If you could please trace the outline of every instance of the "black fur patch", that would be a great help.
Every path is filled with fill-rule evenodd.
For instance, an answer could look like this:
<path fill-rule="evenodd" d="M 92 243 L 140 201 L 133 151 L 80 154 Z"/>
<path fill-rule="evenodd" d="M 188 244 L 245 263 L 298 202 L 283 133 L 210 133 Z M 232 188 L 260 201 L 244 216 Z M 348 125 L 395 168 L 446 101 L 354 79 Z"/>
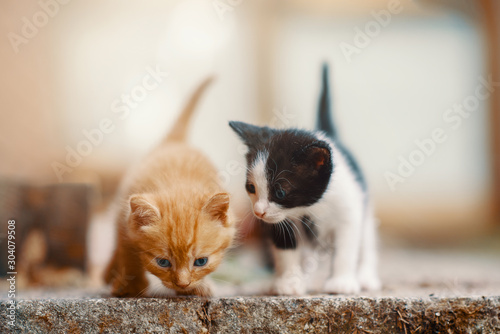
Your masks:
<path fill-rule="evenodd" d="M 298 231 L 296 230 L 286 221 L 281 222 L 277 224 L 270 224 L 260 221 L 263 225 L 264 229 L 271 240 L 276 247 L 283 250 L 290 249 L 297 249 L 297 239 L 296 239 Z"/>
<path fill-rule="evenodd" d="M 318 231 L 316 225 L 311 219 L 310 217 L 306 215 L 307 216 L 302 217 L 301 221 L 303 226 L 304 232 L 307 238 L 312 242 L 313 242 L 317 241 L 318 237 Z"/>
<path fill-rule="evenodd" d="M 271 138 L 277 131 L 268 127 L 260 127 L 252 125 L 247 123 L 235 121 L 230 121 L 229 125 L 238 135 L 249 149 L 246 155 L 247 164 L 250 166 L 257 156 L 258 152 L 266 151 L 266 145 Z"/>
<path fill-rule="evenodd" d="M 300 130 L 280 130 L 271 138 L 266 147 L 269 153 L 269 157 L 266 164 L 266 177 L 268 182 L 269 200 L 276 203 L 285 208 L 292 208 L 302 206 L 309 206 L 315 203 L 321 198 L 329 183 L 333 168 L 330 146 L 325 142 L 318 140 L 309 132 Z"/>
<path fill-rule="evenodd" d="M 336 142 L 336 146 L 344 157 L 345 157 L 346 161 L 360 186 L 365 193 L 367 189 L 367 187 L 366 181 L 360 167 L 356 160 L 352 154 L 341 142 L 337 140 Z"/>

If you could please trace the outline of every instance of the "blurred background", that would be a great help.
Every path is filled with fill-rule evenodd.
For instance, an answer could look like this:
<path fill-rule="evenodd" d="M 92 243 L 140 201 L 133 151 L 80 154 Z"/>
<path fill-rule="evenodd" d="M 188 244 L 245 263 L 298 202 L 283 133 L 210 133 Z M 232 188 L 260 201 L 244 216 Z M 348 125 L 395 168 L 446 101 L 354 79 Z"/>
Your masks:
<path fill-rule="evenodd" d="M 318 100 L 321 63 L 329 62 L 335 118 L 342 136 L 365 170 L 381 223 L 382 240 L 428 248 L 499 244 L 500 216 L 500 2 L 492 0 L 361 0 L 357 1 L 297 0 L 235 0 L 129 1 L 9 0 L 0 2 L 0 133 L 1 227 L 5 230 L 8 219 L 15 219 L 21 232 L 18 241 L 41 246 L 24 264 L 41 263 L 60 255 L 56 264 L 83 269 L 89 266 L 88 248 L 100 250 L 89 258 L 102 267 L 112 246 L 112 230 L 106 210 L 125 170 L 140 159 L 167 131 L 194 87 L 209 74 L 218 78 L 203 99 L 194 121 L 190 141 L 211 156 L 237 203 L 245 203 L 242 145 L 226 124 L 230 119 L 283 127 L 313 128 Z M 28 219 L 39 235 L 29 233 L 28 223 Z M 33 273 L 30 278 L 48 283 Z"/>

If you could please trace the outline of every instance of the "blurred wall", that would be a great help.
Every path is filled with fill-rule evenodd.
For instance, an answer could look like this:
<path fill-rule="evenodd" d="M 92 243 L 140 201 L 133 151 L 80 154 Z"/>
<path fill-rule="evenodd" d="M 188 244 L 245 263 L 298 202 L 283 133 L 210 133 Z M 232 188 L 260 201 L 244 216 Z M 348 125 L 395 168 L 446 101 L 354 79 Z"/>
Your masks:
<path fill-rule="evenodd" d="M 47 27 L 37 34 L 33 31 L 28 31 L 35 36 L 31 39 L 25 38 L 19 39 L 15 37 L 18 53 L 9 40 L 9 33 L 22 34 L 23 16 L 38 11 L 38 4 L 34 1 L 19 2 L 15 1 L 2 1 L 0 5 L 0 26 L 2 38 L 0 40 L 0 99 L 1 103 L 0 120 L 0 175 L 15 178 L 40 181 L 52 178 L 50 167 L 50 163 L 57 155 L 56 150 L 59 140 L 59 119 L 54 111 L 54 106 L 57 100 L 54 89 L 54 70 L 58 66 L 53 62 L 49 37 L 51 26 Z M 23 44 L 17 44 L 21 39 Z"/>
<path fill-rule="evenodd" d="M 255 105 L 251 32 L 245 19 L 236 19 L 236 13 L 230 12 L 223 15 L 209 2 L 197 0 L 181 1 L 154 1 L 145 6 L 139 2 L 103 1 L 56 3 L 59 7 L 49 7 L 55 13 L 38 32 L 15 47 L 7 39 L 2 39 L 2 60 L 0 66 L 5 75 L 1 78 L 3 110 L 1 114 L 2 139 L 0 153 L 3 161 L 0 172 L 5 177 L 41 182 L 102 182 L 104 178 L 112 178 L 139 159 L 165 134 L 191 93 L 202 80 L 210 75 L 216 75 L 216 80 L 202 101 L 192 129 L 192 142 L 209 153 L 223 173 L 228 169 L 234 169 L 228 156 L 240 156 L 239 144 L 226 124 L 228 120 L 246 118 L 252 121 L 257 114 Z M 12 33 L 22 37 L 24 30 L 28 31 L 36 15 L 46 10 L 39 4 L 54 3 L 48 0 L 44 2 L 19 3 L 12 1 L 2 4 L 2 31 L 5 35 Z M 145 78 L 149 88 L 143 87 Z M 234 179 L 227 177 L 229 184 Z"/>
<path fill-rule="evenodd" d="M 482 86 L 481 93 L 490 94 L 483 81 L 488 81 L 485 47 L 481 28 L 459 13 L 416 17 L 407 17 L 403 11 L 393 16 L 374 38 L 369 36 L 370 44 L 347 57 L 339 46 L 343 43 L 353 43 L 357 31 L 376 19 L 372 16 L 347 19 L 333 16 L 323 19 L 295 16 L 284 19 L 276 40 L 274 88 L 276 94 L 275 105 L 287 108 L 291 124 L 313 126 L 320 86 L 320 63 L 327 60 L 331 68 L 334 114 L 344 141 L 355 153 L 365 170 L 382 219 L 387 224 L 403 226 L 412 231 L 433 228 L 437 220 L 445 231 L 452 227 L 486 226 L 489 222 L 487 210 L 491 179 L 490 172 L 488 121 L 489 99 L 475 99 L 477 86 Z M 454 111 L 456 106 L 465 104 L 464 114 Z M 438 143 L 432 138 L 435 131 L 440 132 Z"/>

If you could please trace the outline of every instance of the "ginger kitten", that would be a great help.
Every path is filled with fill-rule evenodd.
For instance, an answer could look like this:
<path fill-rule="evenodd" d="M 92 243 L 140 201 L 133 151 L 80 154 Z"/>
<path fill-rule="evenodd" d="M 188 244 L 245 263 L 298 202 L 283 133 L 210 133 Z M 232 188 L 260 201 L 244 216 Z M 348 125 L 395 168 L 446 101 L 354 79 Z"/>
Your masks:
<path fill-rule="evenodd" d="M 151 287 L 146 276 L 147 272 L 157 277 L 166 288 L 175 290 L 178 294 L 192 294 L 202 296 L 210 296 L 214 294 L 206 276 L 215 270 L 221 262 L 225 252 L 232 244 L 235 233 L 235 229 L 229 213 L 229 195 L 222 189 L 217 181 L 217 173 L 213 165 L 202 153 L 185 143 L 186 132 L 191 116 L 200 97 L 211 80 L 209 78 L 197 89 L 168 136 L 123 182 L 119 197 L 127 202 L 122 207 L 117 219 L 117 247 L 105 275 L 106 282 L 112 284 L 112 295 L 122 297 L 135 297 L 147 295 L 146 290 Z"/>

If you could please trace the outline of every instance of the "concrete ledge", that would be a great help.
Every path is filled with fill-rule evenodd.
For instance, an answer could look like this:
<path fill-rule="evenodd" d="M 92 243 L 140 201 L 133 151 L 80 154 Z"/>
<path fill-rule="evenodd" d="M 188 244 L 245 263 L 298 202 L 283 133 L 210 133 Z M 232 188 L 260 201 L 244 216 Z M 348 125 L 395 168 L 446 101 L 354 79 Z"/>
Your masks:
<path fill-rule="evenodd" d="M 271 333 L 293 333 L 297 332 L 328 333 L 500 333 L 500 297 L 434 298 L 378 298 L 318 296 L 299 298 L 269 297 L 239 297 L 206 299 L 186 298 L 157 299 L 153 298 L 129 299 L 104 298 L 82 299 L 57 299 L 17 300 L 16 327 L 12 329 L 4 320 L 0 325 L 0 332 L 61 333 Z M 1 300 L 0 306 L 2 318 L 6 319 L 7 300 Z"/>

